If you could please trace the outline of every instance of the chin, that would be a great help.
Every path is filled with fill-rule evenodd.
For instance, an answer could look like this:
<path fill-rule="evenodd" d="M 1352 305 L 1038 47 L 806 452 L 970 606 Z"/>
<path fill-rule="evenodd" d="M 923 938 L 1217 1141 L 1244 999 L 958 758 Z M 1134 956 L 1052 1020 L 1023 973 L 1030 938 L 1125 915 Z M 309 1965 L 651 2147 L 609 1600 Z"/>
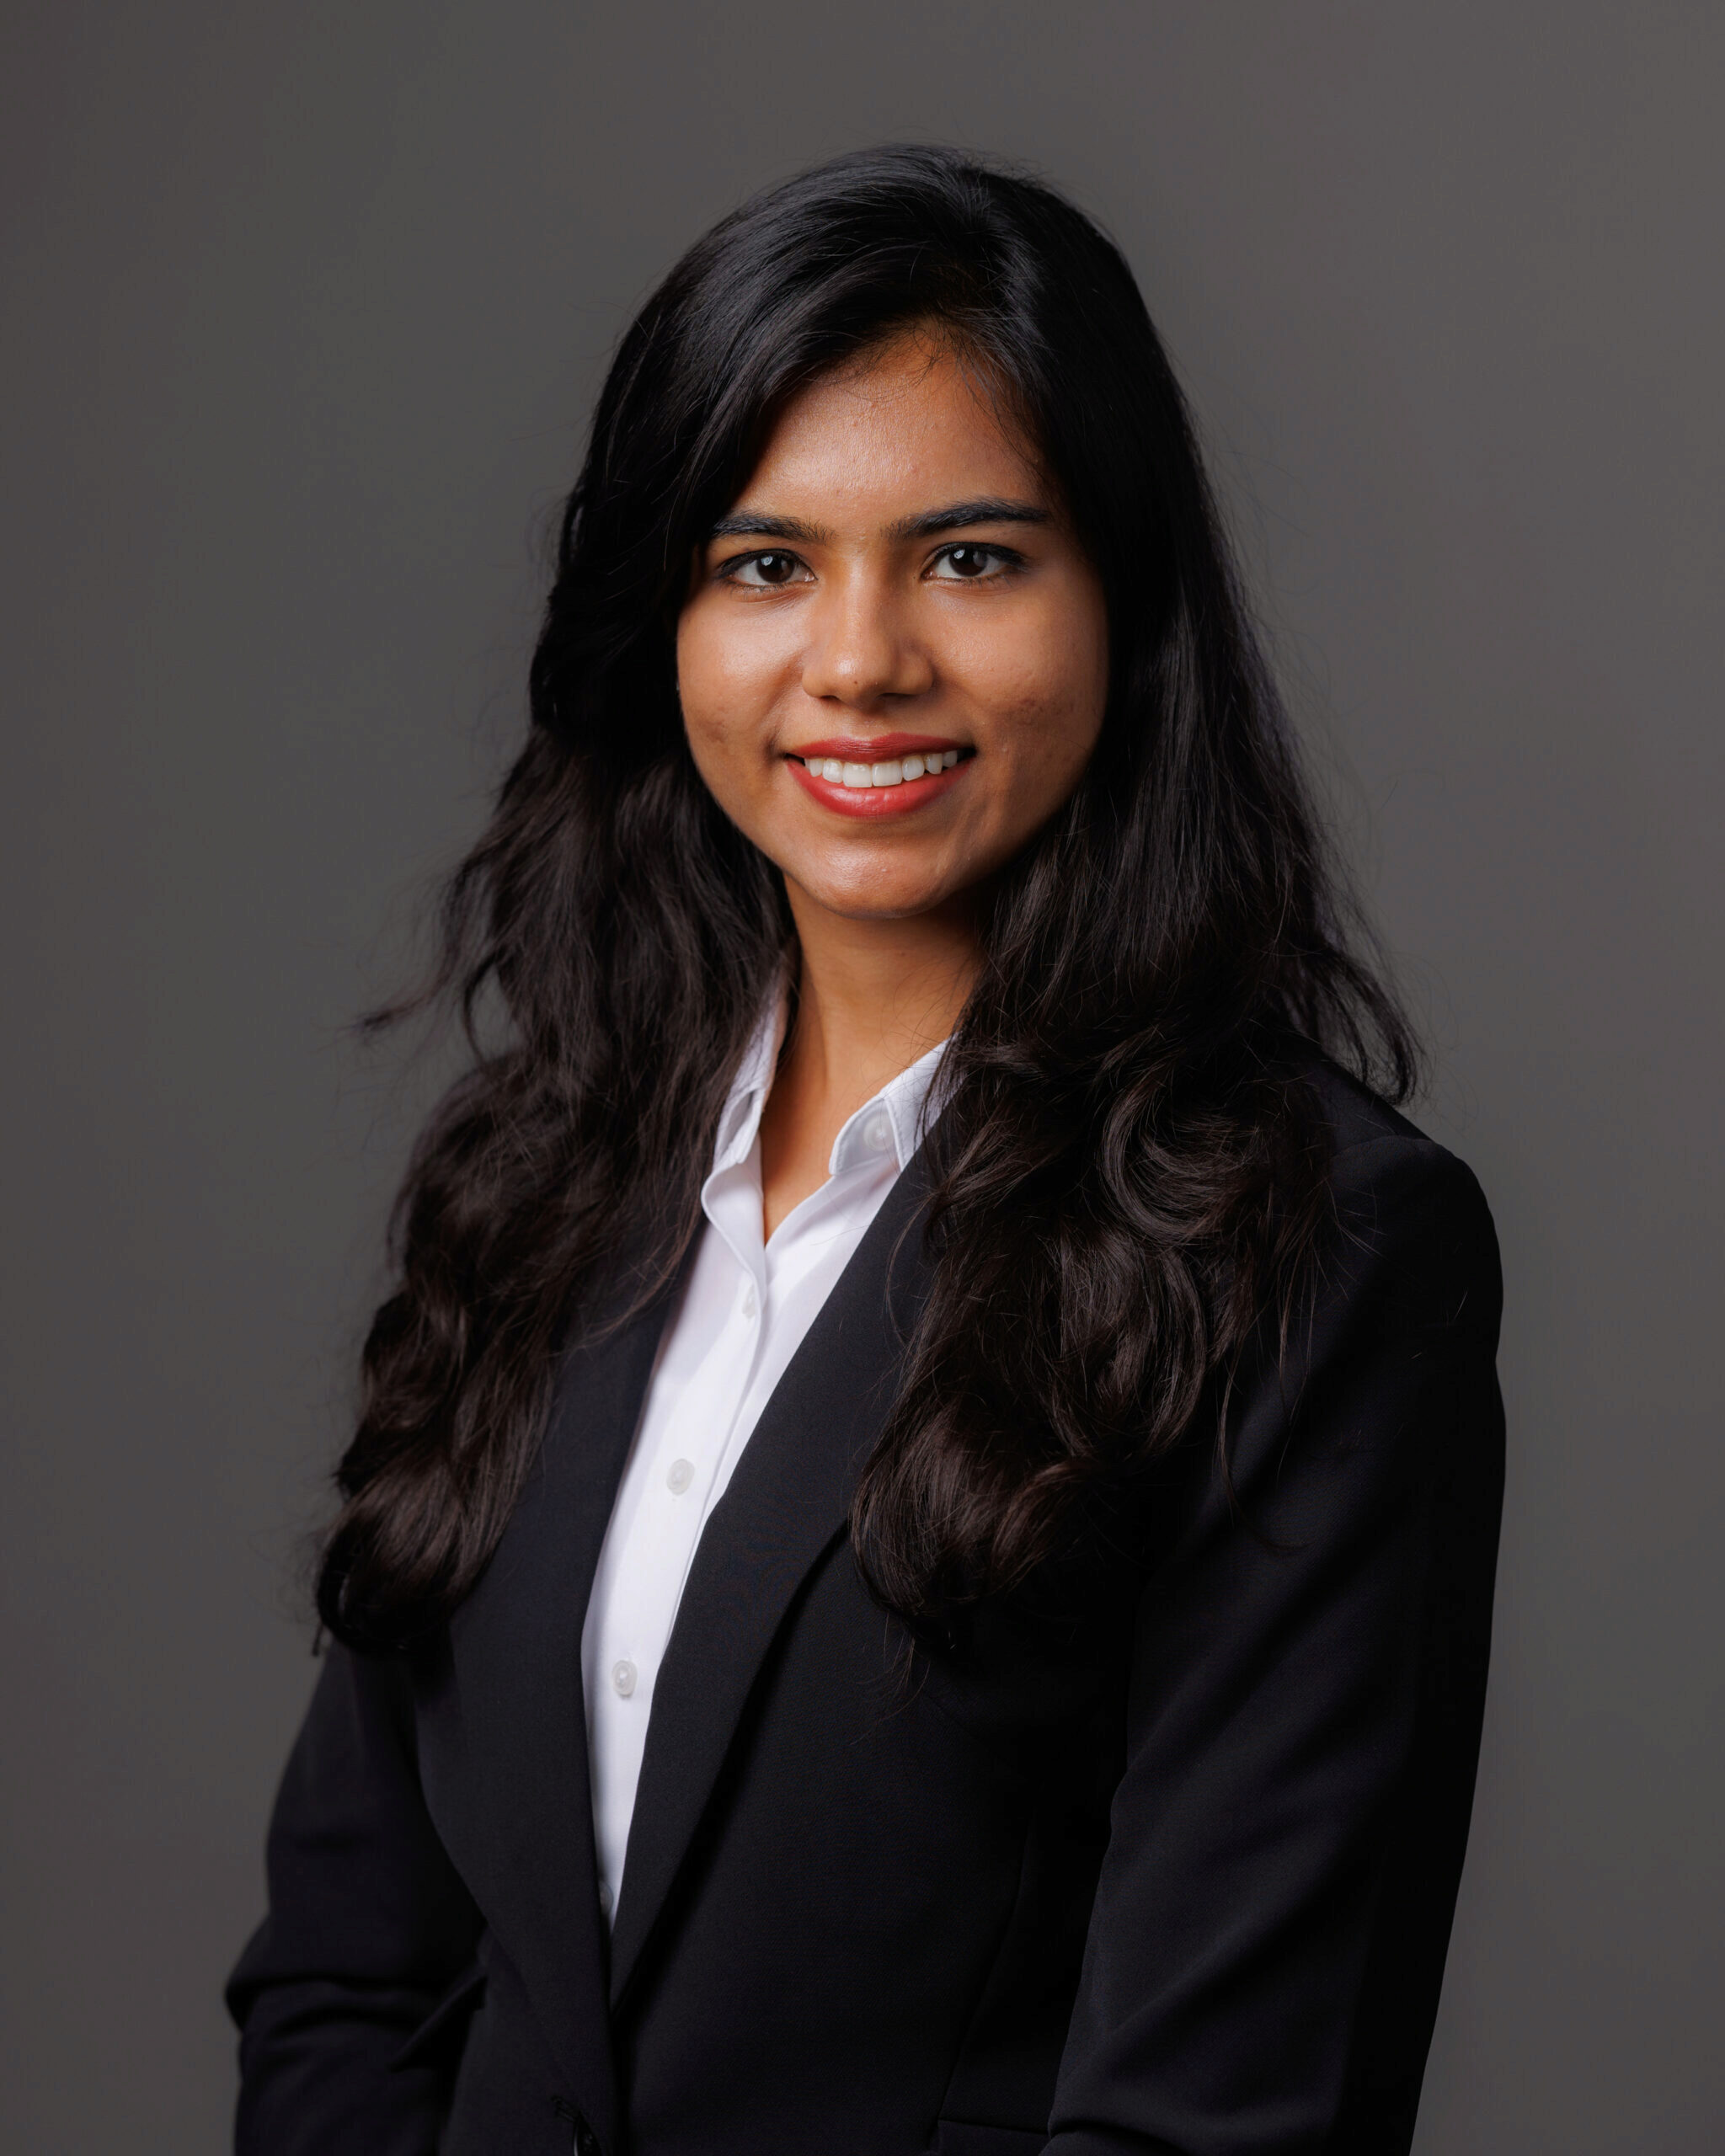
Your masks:
<path fill-rule="evenodd" d="M 866 883 L 804 883 L 802 886 L 809 899 L 827 912 L 847 920 L 889 921 L 910 918 L 937 910 L 952 895 L 941 885 L 891 885 L 884 888 L 877 880 Z"/>
<path fill-rule="evenodd" d="M 911 919 L 935 910 L 941 902 L 938 899 L 911 897 L 887 901 L 875 897 L 859 897 L 848 898 L 838 897 L 820 902 L 828 910 L 841 917 L 856 921 L 876 921 L 885 922 Z"/>

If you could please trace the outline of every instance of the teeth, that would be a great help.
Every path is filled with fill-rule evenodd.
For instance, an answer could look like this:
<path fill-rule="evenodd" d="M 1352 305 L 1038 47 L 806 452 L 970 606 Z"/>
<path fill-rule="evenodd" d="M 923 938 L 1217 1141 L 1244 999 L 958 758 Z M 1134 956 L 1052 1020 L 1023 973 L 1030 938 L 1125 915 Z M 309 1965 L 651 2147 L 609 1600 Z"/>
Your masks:
<path fill-rule="evenodd" d="M 926 752 L 873 763 L 847 762 L 835 758 L 809 758 L 803 760 L 811 773 L 851 789 L 890 787 L 954 767 L 960 759 L 958 750 Z"/>

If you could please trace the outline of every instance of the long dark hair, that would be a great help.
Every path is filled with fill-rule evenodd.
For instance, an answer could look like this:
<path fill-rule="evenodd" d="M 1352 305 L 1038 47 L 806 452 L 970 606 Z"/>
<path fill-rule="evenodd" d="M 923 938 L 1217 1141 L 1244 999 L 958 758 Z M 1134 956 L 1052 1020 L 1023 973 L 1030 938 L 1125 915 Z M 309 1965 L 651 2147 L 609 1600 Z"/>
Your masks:
<path fill-rule="evenodd" d="M 494 1551 L 531 1461 L 569 1328 L 649 1303 L 671 1279 L 699 1222 L 699 1194 L 728 1082 L 793 940 L 780 876 L 719 811 L 695 771 L 680 723 L 672 632 L 695 548 L 738 495 L 777 412 L 802 387 L 911 323 L 934 325 L 997 385 L 1041 456 L 1105 585 L 1111 632 L 1110 697 L 1097 748 L 1078 790 L 1010 869 L 992 899 L 980 975 L 949 1047 L 927 1246 L 932 1278 L 895 1406 L 855 1497 L 852 1539 L 873 1591 L 913 1624 L 1023 1579 L 1065 1546 L 1087 1502 L 1171 1446 L 1266 1311 L 1284 1308 L 1320 1229 L 1326 1181 L 1321 1128 L 1288 1052 L 1314 1042 L 1401 1097 L 1415 1069 L 1408 1027 L 1369 963 L 1325 860 L 1278 694 L 1252 635 L 1182 395 L 1124 259 L 1089 220 L 1047 186 L 946 150 L 912 146 L 844 156 L 748 202 L 690 248 L 627 331 L 599 399 L 585 462 L 568 504 L 530 683 L 531 729 L 486 830 L 448 888 L 433 996 L 454 995 L 467 1015 L 474 1059 L 419 1141 L 395 1214 L 398 1280 L 366 1342 L 363 1413 L 337 1476 L 344 1504 L 324 1546 L 318 1604 L 331 1632 L 363 1648 L 400 1645 L 451 1611 Z"/>

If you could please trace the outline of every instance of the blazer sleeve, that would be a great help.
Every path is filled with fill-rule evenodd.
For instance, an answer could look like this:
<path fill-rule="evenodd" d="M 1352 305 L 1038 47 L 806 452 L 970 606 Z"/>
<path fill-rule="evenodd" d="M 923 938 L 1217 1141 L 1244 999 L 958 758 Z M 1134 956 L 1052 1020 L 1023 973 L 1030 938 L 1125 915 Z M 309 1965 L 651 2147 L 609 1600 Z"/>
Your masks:
<path fill-rule="evenodd" d="M 274 1807 L 267 1846 L 269 1912 L 228 1981 L 227 2004 L 242 2032 L 237 2156 L 434 2156 L 449 2095 L 446 2070 L 440 2070 L 436 2028 L 478 1992 L 478 1913 L 446 1856 L 424 1805 L 415 1766 L 408 1671 L 400 1661 L 362 1659 L 337 1645 L 329 1648 Z"/>
<path fill-rule="evenodd" d="M 1285 2156 L 1316 2151 L 1401 2156 L 1409 2146 L 1466 1841 L 1482 1711 L 1503 1474 L 1503 1417 L 1494 1367 L 1502 1289 L 1493 1223 L 1471 1174 L 1440 1147 L 1413 1134 L 1374 1138 L 1334 1164 L 1339 1228 L 1308 1325 L 1233 1392 L 1227 1476 L 1206 1462 L 1168 1558 L 1154 1572 L 1136 1614 L 1125 1757 L 1050 2125 L 1049 2156 Z"/>

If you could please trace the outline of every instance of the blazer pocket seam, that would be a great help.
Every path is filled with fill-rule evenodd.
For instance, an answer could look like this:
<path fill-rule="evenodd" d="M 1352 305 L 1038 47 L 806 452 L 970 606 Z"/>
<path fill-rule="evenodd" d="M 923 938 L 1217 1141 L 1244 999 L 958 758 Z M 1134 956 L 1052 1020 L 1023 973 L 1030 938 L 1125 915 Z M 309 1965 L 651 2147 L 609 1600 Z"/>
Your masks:
<path fill-rule="evenodd" d="M 1012 2127 L 944 2116 L 937 2121 L 935 2156 L 1025 2156 L 1047 2147 L 1049 2137 L 1045 2127 Z"/>
<path fill-rule="evenodd" d="M 974 2002 L 943 2087 L 935 2128 L 935 2147 L 938 2148 L 941 2126 L 948 2124 L 962 2128 L 974 2123 L 954 2116 L 947 2108 L 964 2065 L 967 2052 L 987 2005 L 996 1974 L 1013 1934 L 1024 1897 L 1033 1845 L 1039 1822 L 1033 1808 L 1025 1822 L 1012 1896 L 991 1951 L 985 1972 Z"/>

